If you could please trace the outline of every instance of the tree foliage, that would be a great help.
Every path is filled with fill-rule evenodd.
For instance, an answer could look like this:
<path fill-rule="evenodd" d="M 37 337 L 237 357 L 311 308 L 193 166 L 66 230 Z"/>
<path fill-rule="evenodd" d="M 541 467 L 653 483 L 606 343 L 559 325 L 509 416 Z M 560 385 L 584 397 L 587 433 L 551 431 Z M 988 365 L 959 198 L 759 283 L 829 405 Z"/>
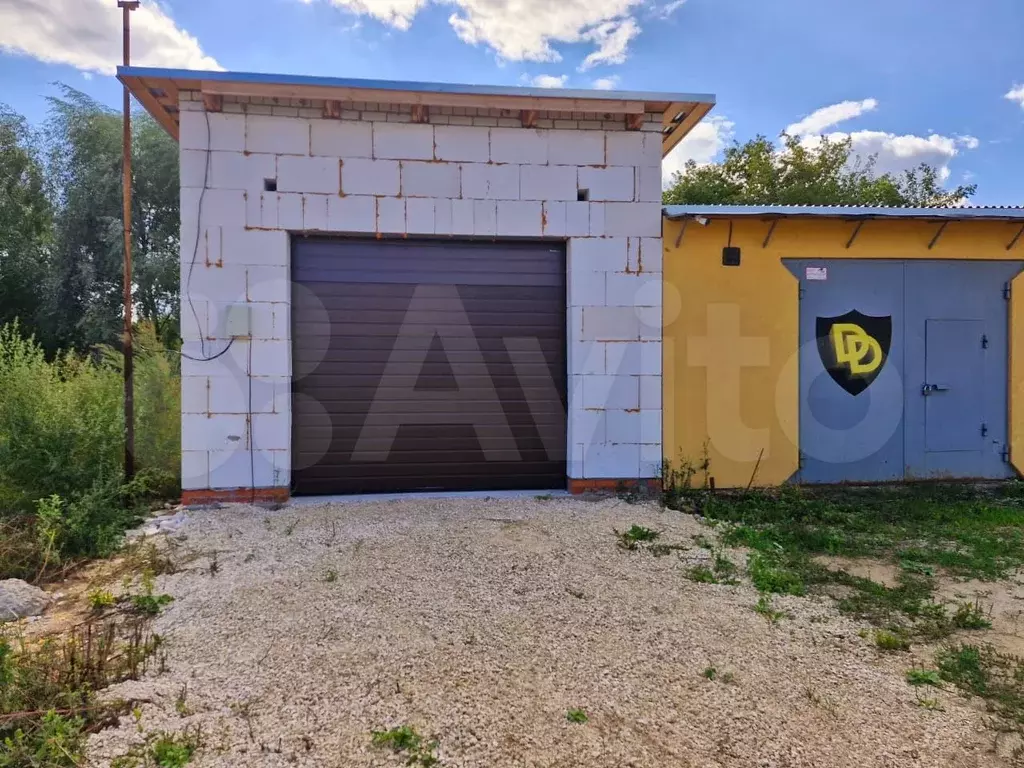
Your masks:
<path fill-rule="evenodd" d="M 850 139 L 836 141 L 824 137 L 814 145 L 803 144 L 798 137 L 784 135 L 781 148 L 762 135 L 742 145 L 738 143 L 727 149 L 722 163 L 699 165 L 691 161 L 674 178 L 671 186 L 664 194 L 665 204 L 685 204 L 939 206 L 955 204 L 970 197 L 977 190 L 974 185 L 946 189 L 942 185 L 935 168 L 926 164 L 900 174 L 876 174 L 876 156 L 863 159 L 854 155 Z"/>
<path fill-rule="evenodd" d="M 118 344 L 122 320 L 123 227 L 122 222 L 122 117 L 77 90 L 62 85 L 60 95 L 49 100 L 49 117 L 42 129 L 34 132 L 20 116 L 0 104 L 0 324 L 16 319 L 52 353 L 59 349 L 87 350 L 101 344 Z M 151 322 L 165 344 L 176 341 L 178 281 L 177 271 L 179 218 L 177 145 L 147 114 L 133 115 L 133 245 L 135 310 L 140 319 Z"/>

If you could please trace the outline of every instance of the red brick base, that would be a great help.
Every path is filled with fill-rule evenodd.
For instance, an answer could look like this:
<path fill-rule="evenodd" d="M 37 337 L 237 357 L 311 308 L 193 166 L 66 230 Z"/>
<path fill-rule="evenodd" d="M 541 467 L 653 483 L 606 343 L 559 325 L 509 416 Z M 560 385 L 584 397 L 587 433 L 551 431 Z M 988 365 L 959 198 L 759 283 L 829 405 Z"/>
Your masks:
<path fill-rule="evenodd" d="M 637 479 L 569 479 L 569 491 L 573 494 L 581 494 L 591 492 L 606 492 L 613 493 L 621 489 L 630 490 L 642 489 L 652 493 L 659 493 L 661 489 L 661 480 L 656 478 L 644 479 Z"/>
<path fill-rule="evenodd" d="M 217 490 L 207 489 L 182 491 L 182 504 L 188 506 L 210 504 L 219 502 L 226 503 L 248 503 L 252 502 L 263 503 L 283 503 L 288 501 L 290 497 L 290 488 L 264 488 L 252 489 L 240 488 L 238 489 Z"/>

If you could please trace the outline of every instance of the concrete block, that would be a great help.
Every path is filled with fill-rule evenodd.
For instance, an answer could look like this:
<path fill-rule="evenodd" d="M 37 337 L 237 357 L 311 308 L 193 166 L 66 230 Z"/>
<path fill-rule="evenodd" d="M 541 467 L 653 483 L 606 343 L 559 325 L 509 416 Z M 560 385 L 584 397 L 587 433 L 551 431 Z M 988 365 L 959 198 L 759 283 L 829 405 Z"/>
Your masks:
<path fill-rule="evenodd" d="M 605 218 L 605 203 L 588 203 L 590 212 L 589 214 L 590 226 L 589 233 L 591 237 L 604 237 L 606 233 Z"/>
<path fill-rule="evenodd" d="M 607 431 L 606 420 L 606 412 L 602 410 L 581 410 L 572 411 L 569 418 L 570 420 L 569 429 L 573 443 L 587 446 L 605 443 Z"/>
<path fill-rule="evenodd" d="M 639 382 L 640 402 L 641 409 L 646 410 L 661 410 L 662 406 L 662 376 L 637 376 Z"/>
<path fill-rule="evenodd" d="M 573 374 L 586 374 L 593 375 L 606 373 L 605 361 L 606 357 L 606 344 L 599 342 L 587 342 L 573 341 L 570 345 L 568 367 Z"/>
<path fill-rule="evenodd" d="M 640 442 L 646 444 L 655 444 L 660 445 L 662 441 L 662 419 L 663 415 L 661 410 L 642 410 L 640 413 Z"/>
<path fill-rule="evenodd" d="M 182 485 L 183 490 L 209 489 L 209 473 L 208 452 L 204 450 L 182 451 L 181 463 Z"/>
<path fill-rule="evenodd" d="M 211 153 L 201 150 L 182 149 L 179 154 L 179 182 L 182 188 L 200 188 L 204 187 L 204 181 L 208 181 L 207 165 L 208 157 Z"/>
<path fill-rule="evenodd" d="M 661 275 L 656 273 L 652 274 L 640 273 L 608 273 L 607 284 L 606 305 L 611 306 L 634 307 L 661 307 Z"/>
<path fill-rule="evenodd" d="M 462 197 L 468 199 L 503 200 L 518 200 L 520 196 L 520 167 L 515 165 L 465 164 L 461 166 L 462 184 Z"/>
<path fill-rule="evenodd" d="M 663 332 L 662 322 L 663 324 L 662 314 L 660 308 L 650 307 L 638 307 L 633 309 L 639 321 L 640 339 L 648 341 L 658 341 L 662 340 Z"/>
<path fill-rule="evenodd" d="M 540 202 L 508 201 L 497 201 L 497 236 L 538 237 L 542 235 L 542 207 Z"/>
<path fill-rule="evenodd" d="M 542 221 L 543 227 L 543 234 L 547 237 L 564 237 L 566 233 L 566 203 L 562 202 L 544 202 L 543 207 Z"/>
<path fill-rule="evenodd" d="M 203 450 L 228 450 L 247 446 L 248 435 L 246 417 L 242 415 L 224 415 L 182 414 L 182 451 Z"/>
<path fill-rule="evenodd" d="M 205 338 L 209 333 L 210 324 L 208 318 L 208 302 L 194 295 L 190 305 L 185 292 L 193 293 L 190 287 L 186 288 L 188 268 L 187 264 L 183 270 L 183 279 L 180 285 L 182 294 L 181 307 L 181 315 L 179 329 L 181 337 L 184 342 L 197 341 L 201 338 Z"/>
<path fill-rule="evenodd" d="M 444 161 L 457 161 L 487 163 L 490 159 L 490 136 L 489 129 L 485 128 L 452 125 L 435 127 L 434 135 L 436 159 Z"/>
<path fill-rule="evenodd" d="M 275 404 L 275 382 L 281 377 L 252 377 L 252 398 L 250 407 L 249 388 L 249 377 L 241 370 L 237 376 L 217 376 L 209 378 L 209 395 L 210 411 L 217 414 L 273 413 Z M 256 447 L 262 447 L 258 441 Z"/>
<path fill-rule="evenodd" d="M 273 155 L 257 154 L 246 155 L 242 152 L 211 152 L 207 187 L 213 189 L 240 189 L 258 193 L 264 191 L 264 180 L 277 178 L 276 162 L 277 158 Z"/>
<path fill-rule="evenodd" d="M 311 120 L 310 154 L 316 156 L 325 156 L 337 158 L 371 158 L 373 153 L 372 125 L 366 122 L 331 120 Z"/>
<path fill-rule="evenodd" d="M 292 192 L 330 194 L 339 194 L 341 186 L 340 178 L 341 173 L 339 160 L 335 158 L 321 157 L 280 156 L 277 161 L 277 190 L 283 193 Z"/>
<path fill-rule="evenodd" d="M 640 446 L 636 444 L 609 444 L 597 445 L 587 452 L 584 468 L 586 477 L 595 479 L 608 478 L 612 479 L 623 478 L 635 478 L 639 476 L 639 466 Z"/>
<path fill-rule="evenodd" d="M 461 196 L 459 168 L 457 164 L 410 161 L 405 161 L 401 164 L 401 194 L 407 198 L 420 197 L 457 198 Z"/>
<path fill-rule="evenodd" d="M 252 437 L 252 443 L 255 448 L 265 450 L 276 449 L 280 450 L 289 449 L 291 444 L 291 435 L 290 414 L 286 413 L 274 414 L 270 413 L 253 414 L 251 431 Z"/>
<path fill-rule="evenodd" d="M 647 342 L 622 342 L 608 343 L 606 347 L 606 357 L 607 373 L 623 375 L 653 375 L 660 376 L 662 372 L 662 353 L 661 342 L 651 341 Z"/>
<path fill-rule="evenodd" d="M 583 401 L 581 405 L 585 409 L 617 409 L 622 410 L 637 409 L 639 405 L 639 392 L 638 377 L 632 376 L 606 375 L 583 376 Z"/>
<path fill-rule="evenodd" d="M 247 276 L 247 297 L 250 302 L 284 303 L 290 301 L 290 278 L 288 266 L 246 266 Z"/>
<path fill-rule="evenodd" d="M 579 337 L 580 340 L 608 341 L 634 341 L 641 339 L 641 325 L 634 309 L 629 307 L 619 307 L 585 306 L 583 310 L 583 330 Z"/>
<path fill-rule="evenodd" d="M 585 237 L 590 235 L 590 208 L 589 203 L 583 202 L 566 202 L 566 223 L 565 236 L 570 237 Z"/>
<path fill-rule="evenodd" d="M 529 164 L 544 165 L 548 163 L 548 132 L 535 129 L 515 128 L 493 128 L 491 132 L 491 161 L 497 163 Z"/>
<path fill-rule="evenodd" d="M 641 419 L 640 411 L 636 410 L 627 411 L 621 410 L 608 410 L 606 414 L 607 430 L 607 442 L 615 444 L 625 443 L 630 444 L 641 444 Z"/>
<path fill-rule="evenodd" d="M 246 131 L 246 117 L 240 114 L 221 114 L 189 111 L 180 113 L 179 144 L 182 149 L 205 149 L 229 151 L 241 151 L 245 149 Z"/>
<path fill-rule="evenodd" d="M 451 234 L 456 235 L 470 235 L 474 234 L 474 211 L 475 203 L 471 200 L 462 199 L 451 201 L 452 209 L 452 225 Z"/>
<path fill-rule="evenodd" d="M 495 236 L 497 233 L 497 202 L 488 200 L 479 200 L 474 202 L 474 234 L 478 236 Z"/>
<path fill-rule="evenodd" d="M 434 126 L 427 124 L 384 123 L 378 122 L 373 124 L 373 145 L 375 158 L 410 160 L 434 160 Z"/>
<path fill-rule="evenodd" d="M 376 203 L 375 198 L 368 196 L 360 196 L 348 195 L 344 197 L 328 196 L 328 230 L 336 232 L 348 232 L 367 233 L 376 231 Z"/>
<path fill-rule="evenodd" d="M 182 244 L 194 243 L 197 227 L 218 226 L 246 226 L 246 196 L 242 190 L 219 190 L 207 189 L 204 196 L 199 188 L 182 188 L 180 194 L 181 231 L 180 235 Z M 202 218 L 200 222 L 200 199 L 202 195 Z"/>
<path fill-rule="evenodd" d="M 547 132 L 548 148 L 548 157 L 550 165 L 582 166 L 605 164 L 605 136 L 603 132 L 572 130 L 553 130 Z"/>
<path fill-rule="evenodd" d="M 640 238 L 640 258 L 639 262 L 641 271 L 648 272 L 659 273 L 663 272 L 663 239 L 659 237 L 657 238 Z"/>
<path fill-rule="evenodd" d="M 392 160 L 372 160 L 355 158 L 342 160 L 341 173 L 341 192 L 345 195 L 364 195 L 397 196 L 401 189 L 400 164 Z"/>
<path fill-rule="evenodd" d="M 406 217 L 405 200 L 382 197 L 377 199 L 377 209 L 376 232 L 384 234 L 404 234 L 406 230 Z"/>
<path fill-rule="evenodd" d="M 558 166 L 524 165 L 520 167 L 520 200 L 552 200 L 573 201 L 577 200 L 577 168 L 573 166 Z"/>
<path fill-rule="evenodd" d="M 654 444 L 641 444 L 640 449 L 640 460 L 639 477 L 644 478 L 654 478 L 661 477 L 663 465 L 663 452 L 661 442 Z"/>
<path fill-rule="evenodd" d="M 256 487 L 255 478 L 256 454 L 251 457 L 246 447 L 233 450 L 211 451 L 209 456 L 210 462 L 210 488 L 221 490 Z"/>
<path fill-rule="evenodd" d="M 405 231 L 409 234 L 435 234 L 435 210 L 434 199 L 418 197 L 406 199 L 406 227 Z"/>
<path fill-rule="evenodd" d="M 589 190 L 589 200 L 594 201 L 634 201 L 634 193 L 635 172 L 634 168 L 620 167 L 610 167 L 608 168 L 579 168 L 579 188 Z"/>
<path fill-rule="evenodd" d="M 660 237 L 662 230 L 662 210 L 660 204 L 648 203 L 620 203 L 610 202 L 605 204 L 605 234 L 612 237 L 621 236 L 637 236 Z"/>
<path fill-rule="evenodd" d="M 303 196 L 298 193 L 277 194 L 277 227 L 292 231 L 301 231 L 303 227 Z"/>
<path fill-rule="evenodd" d="M 438 235 L 453 235 L 453 200 L 442 198 L 433 199 L 435 214 L 434 233 Z"/>
<path fill-rule="evenodd" d="M 328 227 L 328 200 L 336 196 L 323 194 L 305 194 L 303 198 L 303 229 L 307 231 L 326 231 Z"/>
<path fill-rule="evenodd" d="M 580 479 L 585 477 L 584 459 L 587 446 L 581 443 L 570 443 L 570 453 L 567 463 L 567 474 L 570 479 Z"/>
<path fill-rule="evenodd" d="M 568 265 L 570 274 L 576 270 L 585 270 L 615 272 L 620 272 L 625 270 L 627 263 L 627 238 L 575 238 L 570 240 L 568 252 Z M 603 300 L 597 303 L 604 304 Z"/>
<path fill-rule="evenodd" d="M 236 302 L 245 300 L 246 292 L 246 267 L 234 265 L 208 267 L 200 261 L 191 271 L 191 282 L 189 282 L 190 263 L 182 264 L 182 286 L 190 285 L 189 291 L 193 300 L 220 301 Z"/>
<path fill-rule="evenodd" d="M 208 378 L 203 376 L 190 376 L 181 378 L 181 412 L 189 414 L 205 414 L 209 412 L 209 391 Z"/>
<path fill-rule="evenodd" d="M 252 345 L 252 376 L 283 377 L 291 376 L 291 346 L 289 341 L 281 340 L 253 340 Z"/>
<path fill-rule="evenodd" d="M 637 181 L 636 200 L 643 202 L 660 203 L 662 199 L 662 177 L 660 168 L 640 166 L 636 169 Z"/>
<path fill-rule="evenodd" d="M 308 155 L 310 148 L 310 120 L 297 118 L 260 115 L 246 115 L 246 139 L 244 148 L 247 152 L 280 155 Z"/>
<path fill-rule="evenodd" d="M 606 291 L 606 272 L 580 268 L 568 269 L 568 306 L 604 306 Z"/>
<path fill-rule="evenodd" d="M 650 164 L 645 162 L 644 145 L 644 133 L 627 131 L 625 132 L 610 132 L 606 134 L 606 165 L 611 166 L 617 166 L 636 167 Z"/>
<path fill-rule="evenodd" d="M 288 235 L 284 231 L 250 230 L 239 228 L 223 228 L 223 260 L 225 265 L 274 266 L 287 269 L 289 262 Z M 210 298 L 215 301 L 220 300 L 218 296 Z"/>
<path fill-rule="evenodd" d="M 662 137 L 659 133 L 642 133 L 643 141 L 643 159 L 641 165 L 651 167 L 661 168 L 663 152 Z"/>

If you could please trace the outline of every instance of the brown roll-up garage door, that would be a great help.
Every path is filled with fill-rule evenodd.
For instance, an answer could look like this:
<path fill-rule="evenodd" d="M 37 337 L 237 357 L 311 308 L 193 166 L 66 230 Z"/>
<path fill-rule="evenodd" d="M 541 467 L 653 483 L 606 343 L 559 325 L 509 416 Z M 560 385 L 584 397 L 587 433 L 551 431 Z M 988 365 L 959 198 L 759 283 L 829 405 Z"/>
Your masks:
<path fill-rule="evenodd" d="M 296 495 L 428 490 L 560 489 L 566 483 L 566 319 L 565 252 L 561 244 L 296 238 L 293 249 L 293 452 L 293 484 Z"/>

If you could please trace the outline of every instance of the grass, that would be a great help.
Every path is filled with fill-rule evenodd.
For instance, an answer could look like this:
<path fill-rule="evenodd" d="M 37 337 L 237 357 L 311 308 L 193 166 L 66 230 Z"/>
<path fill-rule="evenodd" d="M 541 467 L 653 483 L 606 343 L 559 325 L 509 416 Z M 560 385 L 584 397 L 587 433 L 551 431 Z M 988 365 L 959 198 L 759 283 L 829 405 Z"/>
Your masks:
<path fill-rule="evenodd" d="M 738 567 L 722 552 L 715 552 L 710 566 L 702 564 L 695 565 L 686 570 L 686 577 L 697 583 L 722 584 L 737 584 Z"/>
<path fill-rule="evenodd" d="M 134 747 L 125 755 L 115 758 L 111 763 L 111 768 L 183 768 L 189 764 L 202 746 L 202 733 L 198 728 L 175 734 L 162 732 L 148 735 L 143 743 Z"/>
<path fill-rule="evenodd" d="M 660 532 L 641 526 L 634 524 L 626 531 L 622 532 L 615 531 L 615 534 L 618 538 L 620 548 L 630 551 L 636 550 L 640 544 L 649 544 L 655 542 L 660 536 Z"/>
<path fill-rule="evenodd" d="M 762 595 L 755 606 L 754 611 L 765 618 L 772 625 L 778 624 L 781 620 L 787 616 L 785 612 L 773 609 L 771 602 L 771 598 L 767 595 Z"/>
<path fill-rule="evenodd" d="M 909 651 L 911 646 L 910 642 L 903 633 L 882 629 L 875 632 L 874 638 L 876 647 L 880 650 L 888 652 L 902 652 Z"/>
<path fill-rule="evenodd" d="M 954 626 L 960 629 L 971 630 L 975 630 L 990 629 L 992 625 L 990 620 L 987 618 L 982 610 L 979 602 L 972 603 L 966 602 L 958 605 L 956 612 L 952 615 L 951 620 Z"/>
<path fill-rule="evenodd" d="M 935 670 L 931 670 L 915 668 L 906 671 L 905 676 L 908 683 L 913 686 L 928 686 L 941 687 L 943 682 L 940 673 Z"/>
<path fill-rule="evenodd" d="M 440 763 L 435 754 L 438 744 L 436 740 L 426 742 L 413 726 L 403 725 L 384 731 L 375 731 L 371 733 L 371 745 L 381 749 L 388 749 L 394 753 L 402 755 L 405 759 L 406 766 L 421 766 L 421 768 L 432 768 Z"/>
<path fill-rule="evenodd" d="M 567 711 L 566 716 L 566 720 L 571 723 L 578 724 L 584 724 L 589 721 L 589 717 L 584 709 L 580 708 L 572 708 Z"/>

